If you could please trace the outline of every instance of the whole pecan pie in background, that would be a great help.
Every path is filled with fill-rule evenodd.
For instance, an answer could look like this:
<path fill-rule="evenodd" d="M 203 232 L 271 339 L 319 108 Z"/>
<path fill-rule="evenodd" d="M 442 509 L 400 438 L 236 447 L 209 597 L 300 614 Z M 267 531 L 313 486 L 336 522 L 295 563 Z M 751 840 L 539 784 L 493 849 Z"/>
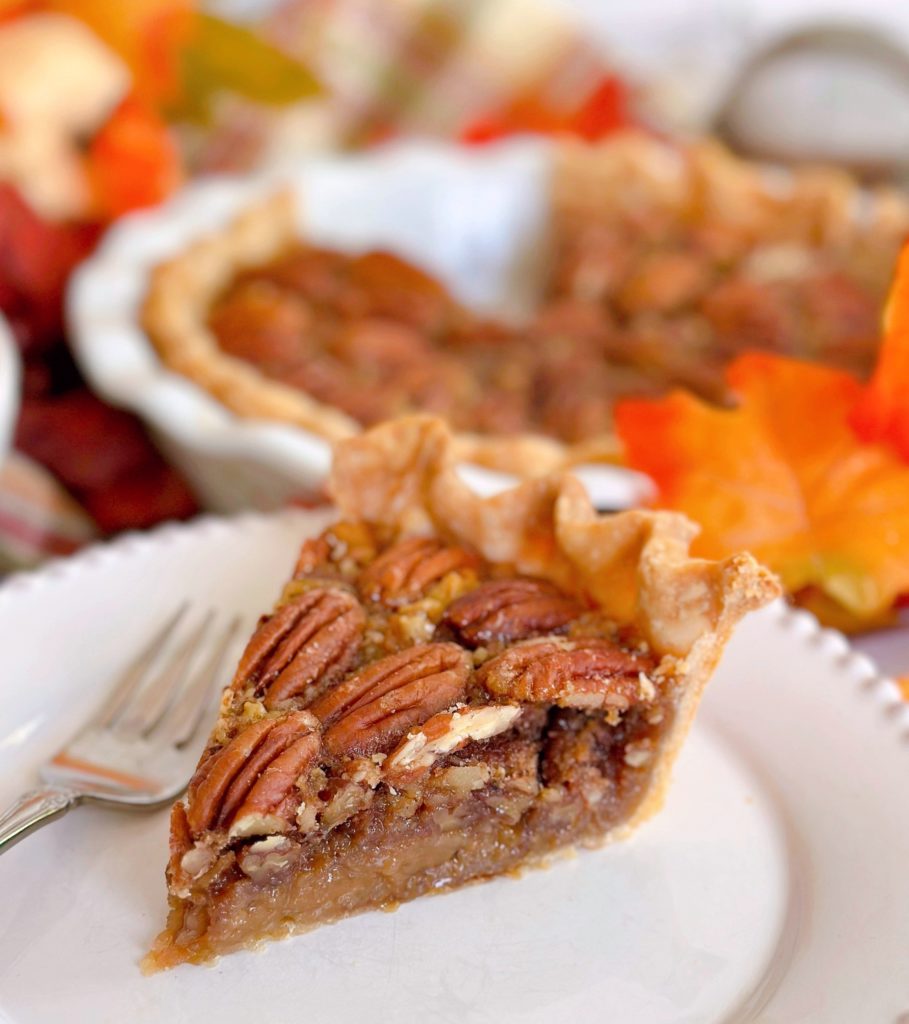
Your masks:
<path fill-rule="evenodd" d="M 305 196 L 279 195 L 249 207 L 239 219 L 156 268 L 145 303 L 144 326 L 163 359 L 241 415 L 291 422 L 333 441 L 397 415 L 423 411 L 445 417 L 458 432 L 464 457 L 528 476 L 567 462 L 617 457 L 611 416 L 615 400 L 684 385 L 711 399 L 726 400 L 723 368 L 743 349 L 759 349 L 830 363 L 864 376 L 871 368 L 878 343 L 880 313 L 900 245 L 909 230 L 909 203 L 894 189 L 863 190 L 847 176 L 826 168 L 776 173 L 735 158 L 713 144 L 673 146 L 631 133 L 600 145 L 562 143 L 552 148 L 549 238 L 541 241 L 548 263 L 533 312 L 520 323 L 501 323 L 475 315 L 420 269 L 385 251 L 350 254 L 315 247 L 300 236 L 294 222 L 305 219 Z"/>
<path fill-rule="evenodd" d="M 576 478 L 562 474 L 527 482 L 494 498 L 481 499 L 456 473 L 451 433 L 436 419 L 415 416 L 383 425 L 338 445 L 331 486 L 342 518 L 307 542 L 273 613 L 262 618 L 222 699 L 221 713 L 184 800 L 172 809 L 168 885 L 171 913 L 145 964 L 149 971 L 203 960 L 259 942 L 539 862 L 561 848 L 621 837 L 659 806 L 672 763 L 708 679 L 737 620 L 778 593 L 776 581 L 747 554 L 712 563 L 686 555 L 695 528 L 678 514 L 637 511 L 598 516 Z"/>

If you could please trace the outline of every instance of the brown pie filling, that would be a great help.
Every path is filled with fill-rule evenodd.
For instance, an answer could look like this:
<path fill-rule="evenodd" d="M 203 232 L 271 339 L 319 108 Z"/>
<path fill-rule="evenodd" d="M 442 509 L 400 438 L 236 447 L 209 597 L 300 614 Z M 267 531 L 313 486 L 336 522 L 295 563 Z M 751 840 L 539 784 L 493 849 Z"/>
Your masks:
<path fill-rule="evenodd" d="M 296 572 L 273 615 L 262 619 L 225 694 L 221 718 L 187 793 L 172 815 L 168 923 L 144 964 L 149 971 L 204 960 L 272 938 L 516 869 L 570 845 L 599 843 L 631 818 L 648 790 L 656 748 L 673 721 L 681 695 L 672 657 L 661 658 L 631 631 L 610 621 L 586 597 L 490 564 L 466 548 L 423 537 L 385 543 L 379 528 L 343 521 L 304 545 Z"/>

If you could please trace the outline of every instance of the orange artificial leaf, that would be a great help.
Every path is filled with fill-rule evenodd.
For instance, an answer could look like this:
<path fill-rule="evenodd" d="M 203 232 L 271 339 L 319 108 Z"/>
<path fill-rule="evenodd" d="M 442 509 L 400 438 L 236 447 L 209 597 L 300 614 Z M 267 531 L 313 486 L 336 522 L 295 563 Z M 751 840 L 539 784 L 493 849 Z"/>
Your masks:
<path fill-rule="evenodd" d="M 35 5 L 31 0 L 0 0 L 0 23 L 19 17 L 32 11 Z"/>
<path fill-rule="evenodd" d="M 88 172 L 98 214 L 103 219 L 113 219 L 129 211 L 156 204 L 172 193 L 183 180 L 179 152 L 167 126 L 158 114 L 134 98 L 126 98 L 90 143 L 88 154 Z"/>
<path fill-rule="evenodd" d="M 727 381 L 740 402 L 736 408 L 718 409 L 684 392 L 675 392 L 663 399 L 626 401 L 618 406 L 615 419 L 629 465 L 650 475 L 657 484 L 661 506 L 683 511 L 703 526 L 694 546 L 695 553 L 714 558 L 746 548 L 778 573 L 789 593 L 811 595 L 811 605 L 819 610 L 829 601 L 842 610 L 841 623 L 866 624 L 882 620 L 900 594 L 909 591 L 909 468 L 886 446 L 860 442 L 848 422 L 862 386 L 845 372 L 771 355 L 754 353 L 741 356 L 727 369 Z"/>
<path fill-rule="evenodd" d="M 905 461 L 909 463 L 909 244 L 902 251 L 884 315 L 884 336 L 873 376 L 858 402 L 852 416 L 852 423 L 856 433 L 864 440 L 890 443 Z"/>

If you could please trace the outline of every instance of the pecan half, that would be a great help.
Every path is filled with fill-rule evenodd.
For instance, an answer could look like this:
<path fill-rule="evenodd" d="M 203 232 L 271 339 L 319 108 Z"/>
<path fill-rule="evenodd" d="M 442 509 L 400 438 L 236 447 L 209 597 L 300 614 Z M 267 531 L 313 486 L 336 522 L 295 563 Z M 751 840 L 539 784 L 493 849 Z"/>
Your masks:
<path fill-rule="evenodd" d="M 291 821 L 298 795 L 295 790 L 295 782 L 317 756 L 321 746 L 318 721 L 310 712 L 298 711 L 279 719 L 263 719 L 240 732 L 233 740 L 203 763 L 190 784 L 188 796 L 187 822 L 194 836 L 212 828 L 229 828 L 232 834 L 249 835 L 283 831 Z"/>
<path fill-rule="evenodd" d="M 360 573 L 358 584 L 361 593 L 365 599 L 396 607 L 412 602 L 422 596 L 427 589 L 450 572 L 477 567 L 478 559 L 463 548 L 447 545 L 435 538 L 410 538 L 394 545 L 383 553 Z"/>
<path fill-rule="evenodd" d="M 529 579 L 511 579 L 486 582 L 452 602 L 439 624 L 449 630 L 464 644 L 472 648 L 497 640 L 510 641 L 525 639 L 541 633 L 551 633 L 560 629 L 584 612 L 582 605 L 544 581 Z"/>
<path fill-rule="evenodd" d="M 240 659 L 237 679 L 254 681 L 258 693 L 263 693 L 265 707 L 271 708 L 288 699 L 305 693 L 318 683 L 327 684 L 343 675 L 350 666 L 357 652 L 365 623 L 365 613 L 354 597 L 345 591 L 328 588 L 316 588 L 299 595 L 277 609 L 273 615 L 261 622 Z"/>
<path fill-rule="evenodd" d="M 396 783 L 415 778 L 429 769 L 437 759 L 462 748 L 469 742 L 488 739 L 508 730 L 521 714 L 522 708 L 515 705 L 486 705 L 443 712 L 435 715 L 404 739 L 392 752 L 383 764 L 383 774 L 388 781 Z"/>
<path fill-rule="evenodd" d="M 605 638 L 584 638 L 568 640 L 546 638 L 513 646 L 484 664 L 477 675 L 479 681 L 491 695 L 508 700 L 553 704 L 564 707 L 611 708 L 621 711 L 636 703 L 647 703 L 656 694 L 648 673 L 655 667 L 653 658 L 629 652 Z"/>
<path fill-rule="evenodd" d="M 434 643 L 412 647 L 379 660 L 343 682 L 312 705 L 311 710 L 328 728 L 324 737 L 325 750 L 336 757 L 372 754 L 395 743 L 413 727 L 422 723 L 434 714 L 460 701 L 465 695 L 471 669 L 469 654 L 453 643 Z"/>

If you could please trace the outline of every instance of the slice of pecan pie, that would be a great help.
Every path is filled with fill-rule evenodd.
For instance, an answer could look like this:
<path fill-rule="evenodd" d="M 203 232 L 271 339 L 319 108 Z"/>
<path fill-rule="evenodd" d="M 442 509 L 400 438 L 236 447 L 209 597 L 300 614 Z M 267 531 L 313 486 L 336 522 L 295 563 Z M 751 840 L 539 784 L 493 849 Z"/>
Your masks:
<path fill-rule="evenodd" d="M 677 514 L 636 511 L 607 516 L 595 514 L 578 480 L 566 475 L 531 481 L 494 498 L 481 499 L 462 482 L 453 465 L 451 436 L 438 420 L 419 416 L 382 426 L 338 446 L 332 489 L 343 518 L 305 545 L 274 612 L 261 620 L 223 697 L 222 712 L 185 797 L 172 811 L 168 880 L 171 914 L 145 965 L 151 970 L 200 961 L 256 943 L 542 861 L 559 848 L 620 837 L 658 807 L 677 750 L 724 644 L 740 617 L 778 593 L 775 580 L 746 553 L 719 563 L 688 558 L 694 527 Z"/>

